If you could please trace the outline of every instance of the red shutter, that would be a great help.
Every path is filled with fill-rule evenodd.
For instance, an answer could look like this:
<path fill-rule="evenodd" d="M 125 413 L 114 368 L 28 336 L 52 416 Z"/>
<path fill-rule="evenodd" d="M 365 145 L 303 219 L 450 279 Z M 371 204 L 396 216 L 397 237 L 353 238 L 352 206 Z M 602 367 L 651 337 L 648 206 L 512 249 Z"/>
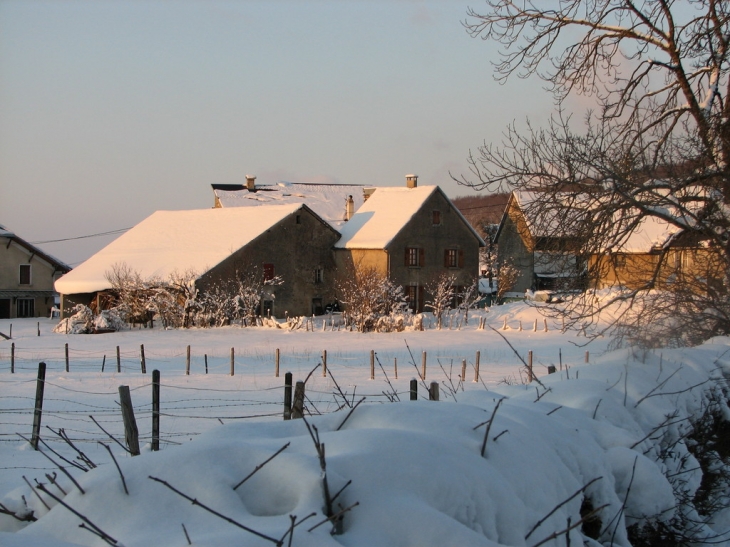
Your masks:
<path fill-rule="evenodd" d="M 418 287 L 418 300 L 417 305 L 418 303 L 418 308 L 415 313 L 422 313 L 424 308 L 424 285 L 423 287 L 422 285 Z"/>
<path fill-rule="evenodd" d="M 405 249 L 405 255 L 404 266 L 408 267 L 409 265 L 410 267 L 409 256 L 409 249 L 407 246 Z"/>
<path fill-rule="evenodd" d="M 448 268 L 450 266 L 449 261 L 449 251 L 450 250 L 446 249 L 444 251 L 444 268 Z"/>
<path fill-rule="evenodd" d="M 418 266 L 423 267 L 425 266 L 425 249 L 421 248 L 419 250 L 419 261 Z"/>
<path fill-rule="evenodd" d="M 460 268 L 464 268 L 464 251 L 460 249 L 458 252 L 458 267 Z"/>

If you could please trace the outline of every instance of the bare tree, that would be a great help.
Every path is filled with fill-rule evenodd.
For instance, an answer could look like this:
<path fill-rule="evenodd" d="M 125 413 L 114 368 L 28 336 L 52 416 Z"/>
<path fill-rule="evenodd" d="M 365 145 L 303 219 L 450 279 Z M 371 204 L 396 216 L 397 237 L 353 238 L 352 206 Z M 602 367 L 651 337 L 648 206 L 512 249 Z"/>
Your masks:
<path fill-rule="evenodd" d="M 507 293 L 511 292 L 515 285 L 518 275 L 518 270 L 514 265 L 511 260 L 506 260 L 501 265 L 498 271 L 498 276 L 496 296 L 497 303 L 502 304 Z"/>
<path fill-rule="evenodd" d="M 664 224 L 668 237 L 649 252 L 653 257 L 637 278 L 610 298 L 598 299 L 589 291 L 571 299 L 567 307 L 568 318 L 576 324 L 590 324 L 604 308 L 622 307 L 614 317 L 620 334 L 646 344 L 693 344 L 713 334 L 730 332 L 730 301 L 728 293 L 730 270 L 730 3 L 719 0 L 699 0 L 683 4 L 662 0 L 564 0 L 547 6 L 537 1 L 488 0 L 484 13 L 470 8 L 465 26 L 470 35 L 499 43 L 502 47 L 495 69 L 498 79 L 535 76 L 544 79 L 555 98 L 559 110 L 546 128 L 507 128 L 501 146 L 485 144 L 467 158 L 471 175 L 458 177 L 458 181 L 476 189 L 494 191 L 519 190 L 536 195 L 527 214 L 543 235 L 564 245 L 552 252 L 574 254 L 576 264 L 597 289 L 615 257 L 625 251 L 633 235 L 650 223 Z M 596 109 L 588 113 L 579 132 L 565 112 L 568 97 L 578 94 L 595 98 Z M 700 249 L 693 266 L 680 271 L 671 261 L 679 251 Z M 685 316 L 679 331 L 671 319 Z"/>
<path fill-rule="evenodd" d="M 442 325 L 443 315 L 449 311 L 452 307 L 456 293 L 455 282 L 456 276 L 443 273 L 434 279 L 426 287 L 427 292 L 431 295 L 431 299 L 426 301 L 426 307 L 431 309 L 436 318 L 437 328 L 441 329 Z"/>

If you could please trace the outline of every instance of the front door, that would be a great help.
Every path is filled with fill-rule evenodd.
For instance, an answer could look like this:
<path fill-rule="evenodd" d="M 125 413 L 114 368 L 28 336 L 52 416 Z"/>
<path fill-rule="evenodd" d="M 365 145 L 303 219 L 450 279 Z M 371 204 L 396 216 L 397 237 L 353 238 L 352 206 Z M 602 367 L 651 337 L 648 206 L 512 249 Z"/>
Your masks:
<path fill-rule="evenodd" d="M 0 319 L 10 319 L 10 311 L 11 299 L 0 299 Z"/>

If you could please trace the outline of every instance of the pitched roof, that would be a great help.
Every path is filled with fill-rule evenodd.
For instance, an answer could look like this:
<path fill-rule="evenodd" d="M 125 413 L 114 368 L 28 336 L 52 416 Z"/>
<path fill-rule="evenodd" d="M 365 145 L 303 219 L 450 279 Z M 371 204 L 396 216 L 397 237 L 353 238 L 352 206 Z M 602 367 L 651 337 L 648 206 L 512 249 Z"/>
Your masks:
<path fill-rule="evenodd" d="M 335 245 L 336 248 L 365 249 L 384 249 L 405 226 L 421 208 L 428 198 L 439 191 L 450 204 L 450 201 L 438 186 L 421 186 L 416 188 L 396 187 L 379 187 L 361 207 L 357 209 L 353 217 L 340 228 L 341 238 Z M 484 241 L 464 218 L 457 208 L 452 205 L 453 209 L 479 242 L 480 246 L 484 246 Z"/>
<path fill-rule="evenodd" d="M 165 278 L 176 271 L 180 273 L 190 270 L 202 275 L 286 217 L 304 207 L 301 203 L 253 208 L 208 209 L 181 211 L 157 211 L 108 245 L 76 268 L 56 281 L 55 287 L 58 292 L 64 294 L 88 293 L 111 288 L 105 274 L 116 264 L 125 264 L 144 278 L 160 277 Z"/>
<path fill-rule="evenodd" d="M 67 272 L 71 270 L 70 266 L 49 254 L 43 251 L 39 248 L 21 238 L 1 224 L 0 226 L 0 237 L 8 238 L 9 239 L 18 245 L 24 248 L 32 254 L 41 258 L 47 262 L 58 271 Z"/>
<path fill-rule="evenodd" d="M 257 184 L 254 190 L 248 190 L 245 185 L 235 184 L 213 184 L 212 188 L 222 208 L 239 207 L 247 207 L 265 205 L 303 203 L 307 205 L 324 220 L 337 229 L 344 224 L 345 204 L 348 196 L 352 195 L 356 211 L 364 203 L 363 190 L 366 187 L 358 185 L 280 182 L 274 185 L 261 185 Z"/>

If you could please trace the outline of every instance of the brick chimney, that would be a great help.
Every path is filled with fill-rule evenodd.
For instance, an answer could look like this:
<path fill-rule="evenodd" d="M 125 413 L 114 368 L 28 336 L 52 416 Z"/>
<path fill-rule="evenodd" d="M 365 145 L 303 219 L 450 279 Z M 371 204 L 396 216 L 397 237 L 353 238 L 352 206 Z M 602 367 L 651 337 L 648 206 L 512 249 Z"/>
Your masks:
<path fill-rule="evenodd" d="M 416 188 L 417 186 L 417 182 L 418 176 L 414 174 L 409 174 L 407 175 L 406 176 L 406 184 L 407 188 Z"/>
<path fill-rule="evenodd" d="M 255 184 L 256 176 L 254 175 L 246 175 L 246 186 L 247 190 L 251 191 L 255 190 Z"/>
<path fill-rule="evenodd" d="M 346 207 L 345 218 L 344 216 L 345 221 L 349 221 L 352 217 L 354 214 L 354 202 L 353 197 L 352 195 L 348 195 L 346 199 Z"/>

